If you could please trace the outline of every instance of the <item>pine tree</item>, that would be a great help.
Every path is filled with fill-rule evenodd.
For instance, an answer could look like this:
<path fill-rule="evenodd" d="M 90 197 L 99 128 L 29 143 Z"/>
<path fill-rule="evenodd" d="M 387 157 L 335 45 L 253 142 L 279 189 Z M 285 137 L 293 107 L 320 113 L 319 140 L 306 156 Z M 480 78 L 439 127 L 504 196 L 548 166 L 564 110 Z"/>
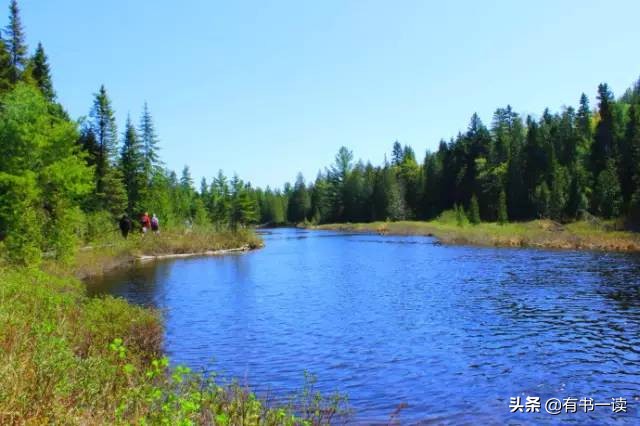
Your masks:
<path fill-rule="evenodd" d="M 194 183 L 193 179 L 191 176 L 190 169 L 188 165 L 185 165 L 182 171 L 181 177 L 180 180 L 180 185 L 184 190 L 189 191 L 193 191 L 193 187 Z"/>
<path fill-rule="evenodd" d="M 217 229 L 220 229 L 228 223 L 230 199 L 231 196 L 228 181 L 221 169 L 213 180 L 211 187 L 211 191 L 213 203 L 213 211 L 211 212 L 211 216 Z"/>
<path fill-rule="evenodd" d="M 200 185 L 200 189 L 199 194 L 201 198 L 205 200 L 209 198 L 209 186 L 207 182 L 205 177 L 202 177 L 201 180 Z"/>
<path fill-rule="evenodd" d="M 144 102 L 143 111 L 140 119 L 139 132 L 143 150 L 145 175 L 148 179 L 152 174 L 153 168 L 161 166 L 158 153 L 158 141 L 152 117 L 146 102 Z"/>
<path fill-rule="evenodd" d="M 10 4 L 10 20 L 9 24 L 5 29 L 5 33 L 7 37 L 7 45 L 10 56 L 11 70 L 11 80 L 14 84 L 20 79 L 25 67 L 27 64 L 27 47 L 25 41 L 25 35 L 21 20 L 19 7 L 16 0 L 12 0 Z"/>
<path fill-rule="evenodd" d="M 123 142 L 121 150 L 120 165 L 128 200 L 127 209 L 128 214 L 132 217 L 144 210 L 143 197 L 147 184 L 144 174 L 144 161 L 142 147 L 136 130 L 131 121 L 130 115 L 128 116 L 123 137 Z"/>
<path fill-rule="evenodd" d="M 292 223 L 298 223 L 306 221 L 310 212 L 311 204 L 303 176 L 300 172 L 296 179 L 291 196 L 288 201 L 288 220 Z"/>
<path fill-rule="evenodd" d="M 255 201 L 250 196 L 246 186 L 241 179 L 239 179 L 237 175 L 234 175 L 231 181 L 231 197 L 229 209 L 229 224 L 232 231 L 236 232 L 239 227 L 255 222 L 257 219 L 257 207 Z"/>
<path fill-rule="evenodd" d="M 0 37 L 0 95 L 8 91 L 12 86 L 12 68 L 10 55 L 5 42 Z"/>
<path fill-rule="evenodd" d="M 637 173 L 640 159 L 640 147 L 638 144 L 638 135 L 640 132 L 640 105 L 632 104 L 628 109 L 627 114 L 626 127 L 624 136 L 621 140 L 620 147 L 620 153 L 618 163 L 620 185 L 625 206 L 628 206 L 635 188 L 636 183 L 634 177 Z"/>
<path fill-rule="evenodd" d="M 402 145 L 396 140 L 393 145 L 392 152 L 392 165 L 398 165 L 402 162 L 403 158 L 403 152 Z"/>
<path fill-rule="evenodd" d="M 629 165 L 628 175 L 630 175 L 630 182 L 626 183 L 629 187 L 631 194 L 629 201 L 629 216 L 635 228 L 640 224 L 640 104 L 632 104 L 628 112 L 629 117 L 626 130 L 625 138 L 629 148 L 629 159 L 624 163 Z"/>
<path fill-rule="evenodd" d="M 37 85 L 47 100 L 53 102 L 56 96 L 53 85 L 50 73 L 50 69 L 44 49 L 41 43 L 38 43 L 36 51 L 30 62 L 31 75 Z"/>
<path fill-rule="evenodd" d="M 613 111 L 613 95 L 606 84 L 600 84 L 598 88 L 599 112 L 600 120 L 597 125 L 591 152 L 591 165 L 593 175 L 597 177 L 606 166 L 608 161 L 615 156 L 615 135 Z"/>
<path fill-rule="evenodd" d="M 90 116 L 89 126 L 84 132 L 87 137 L 94 140 L 86 139 L 85 143 L 89 149 L 88 163 L 95 165 L 96 195 L 94 202 L 93 209 L 97 210 L 106 209 L 117 215 L 121 214 L 121 210 L 126 207 L 126 199 L 122 180 L 122 175 L 118 170 L 114 170 L 117 162 L 117 146 L 118 140 L 115 116 L 111 103 L 104 86 L 100 86 L 99 92 L 94 95 L 94 101 Z"/>

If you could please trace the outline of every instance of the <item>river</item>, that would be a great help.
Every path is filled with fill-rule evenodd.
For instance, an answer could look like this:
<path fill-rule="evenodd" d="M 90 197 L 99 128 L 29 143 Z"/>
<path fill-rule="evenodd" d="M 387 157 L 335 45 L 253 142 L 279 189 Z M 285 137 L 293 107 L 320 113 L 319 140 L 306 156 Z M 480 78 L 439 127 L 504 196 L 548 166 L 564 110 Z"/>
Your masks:
<path fill-rule="evenodd" d="M 354 411 L 353 422 L 367 423 L 386 422 L 399 403 L 408 403 L 399 416 L 402 422 L 489 424 L 514 423 L 640 424 L 640 257 L 636 255 L 578 251 L 561 251 L 440 245 L 433 238 L 385 236 L 276 228 L 263 233 L 266 247 L 246 254 L 159 261 L 114 273 L 89 285 L 92 295 L 114 294 L 139 304 L 159 307 L 164 313 L 166 330 L 165 349 L 173 364 L 185 364 L 195 369 L 214 369 L 224 378 L 236 377 L 260 393 L 283 395 L 302 387 L 304 370 L 316 375 L 320 390 L 345 392 Z M 585 413 L 586 401 L 571 414 L 571 399 L 588 397 L 601 404 L 612 402 L 612 398 L 625 398 L 628 412 L 613 412 L 613 407 L 601 405 Z M 510 413 L 511 398 L 520 397 L 523 406 L 527 397 L 540 397 L 541 413 Z M 555 416 L 545 412 L 545 401 L 555 397 L 565 402 L 563 412 Z"/>

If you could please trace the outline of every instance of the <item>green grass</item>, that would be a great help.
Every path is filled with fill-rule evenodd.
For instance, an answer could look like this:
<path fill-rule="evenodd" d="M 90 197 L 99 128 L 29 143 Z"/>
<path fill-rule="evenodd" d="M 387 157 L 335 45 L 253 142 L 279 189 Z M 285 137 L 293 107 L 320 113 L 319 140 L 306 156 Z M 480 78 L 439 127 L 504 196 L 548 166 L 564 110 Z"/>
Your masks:
<path fill-rule="evenodd" d="M 44 265 L 46 270 L 58 274 L 72 273 L 77 277 L 84 279 L 93 276 L 103 274 L 119 267 L 126 267 L 142 256 L 158 256 L 174 254 L 201 253 L 213 251 L 245 247 L 251 249 L 263 246 L 261 239 L 251 230 L 243 229 L 235 233 L 228 231 L 216 231 L 210 227 L 203 227 L 190 230 L 178 229 L 163 230 L 160 234 L 149 233 L 145 235 L 138 233 L 131 233 L 127 239 L 122 238 L 119 232 L 110 232 L 103 234 L 102 238 L 92 241 L 80 248 L 72 263 L 64 266 L 58 262 L 50 262 Z"/>
<path fill-rule="evenodd" d="M 461 227 L 457 224 L 454 213 L 446 212 L 440 218 L 430 221 L 413 221 L 331 224 L 317 226 L 316 229 L 329 229 L 359 232 L 377 232 L 383 234 L 410 235 L 425 235 L 434 236 L 444 243 L 451 244 L 461 244 L 516 247 L 536 247 L 566 249 L 586 249 L 616 251 L 640 251 L 640 236 L 634 232 L 609 230 L 609 227 L 594 224 L 584 221 L 564 225 L 548 220 L 537 220 L 526 222 L 511 222 L 503 225 L 485 222 L 475 225 L 464 223 Z"/>

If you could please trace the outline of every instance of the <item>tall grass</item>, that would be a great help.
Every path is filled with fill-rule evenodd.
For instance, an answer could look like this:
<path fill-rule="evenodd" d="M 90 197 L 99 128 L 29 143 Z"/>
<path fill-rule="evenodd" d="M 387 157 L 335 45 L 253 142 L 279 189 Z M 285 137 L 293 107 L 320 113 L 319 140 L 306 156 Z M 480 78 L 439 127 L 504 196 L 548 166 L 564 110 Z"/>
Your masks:
<path fill-rule="evenodd" d="M 561 249 L 584 249 L 618 251 L 640 251 L 640 235 L 633 232 L 612 230 L 608 227 L 585 221 L 576 222 L 564 225 L 548 220 L 537 220 L 526 222 L 514 222 L 503 224 L 483 222 L 475 226 L 463 220 L 461 224 L 454 211 L 447 211 L 433 221 L 411 221 L 334 224 L 320 225 L 316 229 L 331 229 L 360 232 L 375 232 L 383 234 L 412 235 L 425 235 L 434 236 L 444 243 L 492 246 L 556 248 Z"/>
<path fill-rule="evenodd" d="M 151 233 L 144 234 L 138 233 L 131 233 L 125 240 L 118 231 L 112 230 L 97 235 L 91 240 L 86 242 L 78 251 L 73 261 L 67 264 L 51 261 L 45 264 L 45 270 L 59 275 L 72 274 L 82 279 L 105 273 L 119 267 L 126 267 L 142 256 L 158 256 L 174 254 L 203 253 L 227 249 L 244 248 L 250 249 L 261 247 L 263 243 L 259 237 L 251 229 L 241 229 L 236 232 L 226 231 L 217 231 L 211 227 L 195 227 L 191 229 L 179 228 L 163 229 L 159 234 Z"/>

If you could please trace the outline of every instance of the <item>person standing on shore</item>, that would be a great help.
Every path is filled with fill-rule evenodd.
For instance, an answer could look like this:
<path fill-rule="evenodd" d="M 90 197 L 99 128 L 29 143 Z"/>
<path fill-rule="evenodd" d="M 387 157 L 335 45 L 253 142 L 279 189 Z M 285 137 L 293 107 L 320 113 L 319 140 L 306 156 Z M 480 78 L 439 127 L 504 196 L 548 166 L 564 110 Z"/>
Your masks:
<path fill-rule="evenodd" d="M 149 217 L 148 212 L 145 212 L 141 219 L 141 221 L 142 233 L 145 234 L 151 226 L 151 222 Z"/>
<path fill-rule="evenodd" d="M 151 224 L 151 229 L 155 234 L 159 234 L 159 220 L 156 215 L 157 214 L 153 214 L 150 224 Z"/>
<path fill-rule="evenodd" d="M 126 239 L 128 237 L 128 233 L 132 230 L 132 223 L 126 213 L 124 214 L 123 214 L 119 222 L 119 227 L 121 231 L 122 236 Z"/>

